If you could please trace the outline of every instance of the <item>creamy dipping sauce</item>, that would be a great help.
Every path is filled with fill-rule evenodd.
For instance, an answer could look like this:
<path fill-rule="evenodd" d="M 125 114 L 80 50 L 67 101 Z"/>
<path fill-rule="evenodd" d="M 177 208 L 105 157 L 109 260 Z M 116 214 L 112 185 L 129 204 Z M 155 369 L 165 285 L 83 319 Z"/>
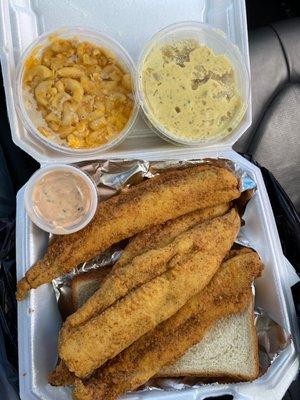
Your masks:
<path fill-rule="evenodd" d="M 172 135 L 186 139 L 186 141 L 202 139 L 206 140 L 219 136 L 220 132 L 225 136 L 230 133 L 240 120 L 243 115 L 243 105 L 237 87 L 233 66 L 227 57 L 223 55 L 217 55 L 209 48 L 194 40 L 190 39 L 154 47 L 147 56 L 142 67 L 141 75 L 142 87 L 146 103 L 150 112 L 150 118 L 164 128 Z"/>
<path fill-rule="evenodd" d="M 81 221 L 89 211 L 91 203 L 91 194 L 89 186 L 80 176 L 68 171 L 54 171 L 46 174 L 36 183 L 32 193 L 32 202 L 35 213 L 47 223 L 56 227 L 67 228 Z"/>

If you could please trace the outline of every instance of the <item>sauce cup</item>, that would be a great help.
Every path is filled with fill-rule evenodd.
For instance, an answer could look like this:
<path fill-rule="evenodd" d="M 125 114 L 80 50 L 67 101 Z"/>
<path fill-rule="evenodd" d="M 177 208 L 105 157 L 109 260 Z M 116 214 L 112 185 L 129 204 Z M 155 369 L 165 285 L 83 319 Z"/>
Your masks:
<path fill-rule="evenodd" d="M 49 165 L 38 170 L 30 179 L 26 184 L 25 193 L 25 208 L 32 222 L 45 231 L 55 234 L 69 234 L 80 230 L 86 226 L 92 219 L 97 209 L 98 197 L 95 183 L 89 176 L 79 169 L 73 166 L 62 164 L 56 164 L 54 165 Z"/>

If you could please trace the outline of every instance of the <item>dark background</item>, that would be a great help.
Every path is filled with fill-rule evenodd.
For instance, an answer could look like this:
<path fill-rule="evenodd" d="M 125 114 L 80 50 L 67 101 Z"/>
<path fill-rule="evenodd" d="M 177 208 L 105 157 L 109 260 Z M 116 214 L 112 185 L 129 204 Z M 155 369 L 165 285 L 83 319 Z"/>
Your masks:
<path fill-rule="evenodd" d="M 276 0 L 246 0 L 247 14 L 248 30 L 252 30 L 257 28 L 262 27 L 274 22 L 294 18 L 300 16 L 300 0 L 288 0 L 284 1 Z M 300 376 L 297 381 L 293 382 L 286 394 L 284 400 L 300 400 Z M 300 306 L 296 304 L 296 307 L 299 312 Z M 299 163 L 300 161 L 300 154 L 299 156 Z"/>
<path fill-rule="evenodd" d="M 284 1 L 276 0 L 246 0 L 247 13 L 248 27 L 249 30 L 264 26 L 274 22 L 295 17 L 300 16 L 300 0 L 288 0 Z"/>

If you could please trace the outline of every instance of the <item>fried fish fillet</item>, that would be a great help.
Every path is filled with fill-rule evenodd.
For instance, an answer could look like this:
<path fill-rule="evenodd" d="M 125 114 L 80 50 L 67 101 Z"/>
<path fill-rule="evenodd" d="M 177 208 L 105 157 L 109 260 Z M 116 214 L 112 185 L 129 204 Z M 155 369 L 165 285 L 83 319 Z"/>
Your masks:
<path fill-rule="evenodd" d="M 224 203 L 216 206 L 198 210 L 181 216 L 175 219 L 169 220 L 162 224 L 156 225 L 139 233 L 132 238 L 124 250 L 120 258 L 113 268 L 115 270 L 127 265 L 135 257 L 151 249 L 162 247 L 170 243 L 175 237 L 194 226 L 203 222 L 225 214 L 230 208 L 230 203 Z"/>
<path fill-rule="evenodd" d="M 250 275 L 241 276 L 246 279 L 240 282 L 241 285 L 237 287 L 237 293 L 245 288 L 255 277 L 256 269 L 259 264 L 259 260 L 256 255 L 253 257 L 254 252 L 250 249 L 246 247 L 235 250 L 231 250 L 225 258 L 220 268 L 217 272 L 213 279 L 217 279 L 220 274 L 220 270 L 226 272 L 226 275 L 221 275 L 220 279 L 224 281 L 224 285 L 229 278 L 230 269 L 234 278 L 239 271 L 241 269 L 240 273 L 243 273 L 242 269 L 245 268 Z M 60 386 L 73 385 L 75 381 L 75 375 L 69 371 L 63 361 L 60 361 L 56 368 L 49 376 L 49 383 L 54 386 Z M 178 311 L 179 319 L 179 323 L 183 323 L 184 319 L 182 316 L 188 308 L 189 304 L 198 305 L 194 302 L 198 295 L 196 295 L 194 299 L 191 298 L 185 307 L 184 313 L 180 314 L 180 310 Z M 175 315 L 165 322 L 173 324 L 168 326 L 168 329 L 175 329 Z M 185 314 L 186 319 L 190 317 L 199 310 L 195 309 L 196 310 L 191 309 L 190 312 Z M 218 291 L 216 292 L 216 296 L 221 296 L 221 284 L 219 283 Z M 231 264 L 226 263 L 229 259 L 233 259 Z M 250 253 L 250 257 L 244 257 L 246 253 Z M 228 293 L 229 298 L 233 291 Z M 235 280 L 231 280 L 232 283 L 235 284 Z M 227 269 L 224 270 L 224 264 Z"/>
<path fill-rule="evenodd" d="M 262 265 L 258 256 L 253 252 L 243 252 L 223 263 L 208 285 L 200 292 L 194 296 L 174 315 L 146 334 L 94 373 L 92 377 L 85 380 L 75 379 L 74 399 L 79 400 L 91 400 L 96 398 L 100 400 L 114 400 L 125 392 L 135 389 L 146 382 L 160 371 L 163 366 L 173 363 L 178 359 L 192 346 L 199 342 L 208 330 L 218 319 L 244 310 L 248 305 L 252 296 L 251 285 L 254 279 L 261 275 Z"/>
<path fill-rule="evenodd" d="M 113 374 L 118 377 L 114 383 L 119 386 L 118 379 L 123 380 L 119 377 L 120 375 L 126 380 L 136 373 L 132 371 L 127 371 L 127 365 L 123 363 L 117 364 L 117 360 L 124 356 L 129 349 L 126 349 L 110 362 L 97 370 L 90 378 L 80 381 L 75 375 L 69 371 L 64 362 L 60 361 L 56 368 L 50 375 L 48 380 L 51 385 L 56 386 L 76 385 L 74 398 L 79 400 L 100 399 L 111 400 L 117 397 L 127 390 L 132 390 L 140 385 L 139 383 L 133 384 L 132 382 L 128 383 L 131 386 L 121 386 L 113 387 L 110 398 L 106 391 L 111 391 L 110 383 L 106 381 L 112 379 Z M 234 296 L 228 297 L 226 305 L 220 306 L 220 304 L 213 307 L 209 304 L 207 310 L 209 317 L 205 319 L 205 315 L 201 320 L 201 328 L 199 327 L 197 331 L 197 344 L 202 339 L 205 334 L 213 325 L 219 319 L 243 311 L 251 300 L 251 291 L 248 290 Z M 181 347 L 183 345 L 179 342 L 183 339 L 179 335 L 190 334 L 189 330 L 192 329 L 191 325 L 186 324 L 186 331 L 180 329 L 177 334 L 172 336 L 172 340 L 177 340 Z M 168 363 L 174 363 L 177 359 L 174 355 L 174 359 Z M 126 359 L 125 363 L 132 363 L 131 359 Z M 140 376 L 138 376 L 139 381 L 142 381 Z M 159 344 L 163 346 L 163 341 Z M 147 358 L 146 363 L 150 362 Z M 160 351 L 164 351 L 162 347 Z M 153 376 L 149 375 L 149 379 Z M 120 370 L 115 369 L 120 367 Z M 104 371 L 103 376 L 101 371 Z"/>
<path fill-rule="evenodd" d="M 182 169 L 169 171 L 139 184 L 120 194 L 100 203 L 94 218 L 90 224 L 80 231 L 69 235 L 60 236 L 49 246 L 45 256 L 27 271 L 25 277 L 18 282 L 16 296 L 18 300 L 23 299 L 31 288 L 35 288 L 42 284 L 47 283 L 56 277 L 68 272 L 82 262 L 89 260 L 115 243 L 130 237 L 150 227 L 199 209 L 213 206 L 219 204 L 229 202 L 239 197 L 238 182 L 234 174 L 225 169 L 209 165 L 201 165 Z"/>
<path fill-rule="evenodd" d="M 71 372 L 70 372 L 65 364 L 62 360 L 59 360 L 58 364 L 48 377 L 48 382 L 53 386 L 64 386 L 73 385 L 75 381 L 75 375 Z"/>
<path fill-rule="evenodd" d="M 240 227 L 240 218 L 236 210 L 232 210 L 223 216 L 213 219 L 193 228 L 184 234 L 184 240 L 178 243 L 181 252 L 186 248 L 194 250 L 192 256 L 183 257 L 181 262 L 176 263 L 176 254 L 173 267 L 165 270 L 161 269 L 161 274 L 132 290 L 126 295 L 101 313 L 74 329 L 62 329 L 59 342 L 59 356 L 66 364 L 69 370 L 79 377 L 85 377 L 108 360 L 115 356 L 128 346 L 157 325 L 175 313 L 196 293 L 206 286 L 219 267 L 225 255 L 230 249 L 236 237 Z M 136 274 L 143 265 L 138 264 L 133 268 Z M 159 249 L 162 255 L 168 247 Z M 190 241 L 186 238 L 188 232 L 192 237 Z M 137 275 L 135 282 L 142 282 Z M 192 235 L 193 230 L 199 235 Z M 124 271 L 130 269 L 129 265 Z M 129 275 L 134 279 L 134 274 Z M 125 284 L 131 284 L 127 280 Z"/>
<path fill-rule="evenodd" d="M 77 378 L 74 379 L 74 385 L 73 400 L 116 400 L 120 396 L 126 392 L 137 388 L 154 376 L 153 372 L 155 369 L 156 356 L 150 357 L 148 352 L 145 359 L 141 358 L 137 363 L 142 369 L 126 371 L 127 362 L 131 363 L 133 358 L 120 363 L 117 370 L 113 368 L 118 359 L 113 359 L 111 364 L 107 366 L 103 373 L 97 371 L 95 375 L 84 381 Z M 236 313 L 242 312 L 247 306 L 251 298 L 251 292 L 249 290 L 239 295 L 229 298 L 226 305 L 219 305 L 215 307 L 209 305 L 207 310 L 208 314 L 196 317 L 178 329 L 172 336 L 172 342 L 167 345 L 167 338 L 159 342 L 160 346 L 160 351 L 163 352 L 163 360 L 168 360 L 169 363 L 174 362 L 184 354 L 183 348 L 187 350 L 192 342 L 198 343 L 205 335 L 208 330 L 220 319 Z M 176 353 L 176 357 L 171 356 L 171 352 L 179 342 L 180 346 Z M 151 351 L 151 346 L 148 346 L 146 351 Z M 170 354 L 164 352 L 170 350 Z M 186 335 L 190 335 L 189 340 Z M 168 354 L 168 358 L 164 356 Z M 178 350 L 181 350 L 180 354 Z"/>
<path fill-rule="evenodd" d="M 49 383 L 54 386 L 60 386 L 73 385 L 75 381 L 75 377 L 73 373 L 70 372 L 64 362 L 60 360 L 54 371 L 49 375 Z M 231 250 L 225 258 L 223 262 L 229 260 L 229 259 L 241 254 L 250 253 L 253 251 L 248 248 L 241 248 L 237 250 Z M 218 275 L 219 271 L 215 274 Z M 151 242 L 151 237 L 149 239 Z"/>
<path fill-rule="evenodd" d="M 230 203 L 226 203 L 189 213 L 175 219 L 148 229 L 140 233 L 133 237 L 124 250 L 120 259 L 115 265 L 114 270 L 120 269 L 130 263 L 136 256 L 140 255 L 144 252 L 167 245 L 179 235 L 195 225 L 205 221 L 225 214 L 230 208 Z M 102 295 L 103 291 L 99 291 L 96 295 L 90 297 L 91 301 L 89 301 L 72 316 L 69 317 L 68 322 L 73 327 L 82 323 L 93 315 L 98 306 L 98 298 L 101 304 L 103 304 L 102 299 L 99 299 L 99 294 Z M 74 384 L 74 374 L 69 371 L 63 361 L 61 360 L 49 377 L 49 384 L 56 386 L 62 386 Z M 237 251 L 232 249 L 228 254 L 228 258 L 232 257 L 239 253 L 243 252 L 252 251 L 246 248 L 242 248 Z"/>
<path fill-rule="evenodd" d="M 103 311 L 134 288 L 152 279 L 185 260 L 192 257 L 194 253 L 198 251 L 195 242 L 205 240 L 206 231 L 201 229 L 199 225 L 197 229 L 191 230 L 194 226 L 212 218 L 223 215 L 229 210 L 230 205 L 228 203 L 193 212 L 149 229 L 138 234 L 126 247 L 120 259 L 116 264 L 112 271 L 106 278 L 100 287 L 87 301 L 84 305 L 68 318 L 64 328 L 68 326 L 75 327 L 86 322 L 94 316 Z"/>

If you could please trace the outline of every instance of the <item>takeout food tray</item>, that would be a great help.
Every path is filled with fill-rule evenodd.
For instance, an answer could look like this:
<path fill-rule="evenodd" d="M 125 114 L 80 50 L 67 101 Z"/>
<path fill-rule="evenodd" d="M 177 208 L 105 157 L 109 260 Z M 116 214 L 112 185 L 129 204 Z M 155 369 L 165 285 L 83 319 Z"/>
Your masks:
<path fill-rule="evenodd" d="M 67 163 L 95 158 L 95 154 L 86 155 L 61 153 L 48 147 L 39 140 L 28 133 L 17 116 L 14 100 L 14 86 L 16 74 L 16 67 L 24 50 L 40 35 L 45 32 L 52 31 L 67 25 L 80 26 L 101 31 L 119 42 L 129 53 L 136 65 L 140 54 L 146 42 L 157 32 L 168 25 L 183 21 L 194 21 L 207 23 L 229 38 L 239 49 L 249 70 L 250 70 L 245 4 L 244 0 L 166 0 L 157 3 L 149 0 L 111 1 L 98 0 L 94 2 L 90 0 L 61 0 L 30 2 L 23 0 L 2 0 L 0 4 L 0 38 L 1 60 L 8 112 L 13 140 L 21 148 L 42 164 L 52 162 Z M 134 128 L 124 142 L 118 146 L 100 155 L 106 158 L 136 158 L 139 153 L 153 154 L 161 151 L 181 153 L 182 147 L 171 144 L 158 137 L 145 122 L 140 112 Z M 249 106 L 246 114 L 236 130 L 220 142 L 204 146 L 208 149 L 230 148 L 251 124 L 251 106 Z"/>
<path fill-rule="evenodd" d="M 265 267 L 262 277 L 256 283 L 256 306 L 264 308 L 277 323 L 284 327 L 286 331 L 292 333 L 293 341 L 280 355 L 273 363 L 265 375 L 250 383 L 204 385 L 200 388 L 192 390 L 172 391 L 156 391 L 132 393 L 126 396 L 132 399 L 140 399 L 149 398 L 157 400 L 162 398 L 171 400 L 188 399 L 200 400 L 213 395 L 231 394 L 236 399 L 246 399 L 277 400 L 281 399 L 297 372 L 299 365 L 295 346 L 297 339 L 295 312 L 290 289 L 290 278 L 292 274 L 282 253 L 274 219 L 260 170 L 232 150 L 221 152 L 206 152 L 182 153 L 169 158 L 181 160 L 208 158 L 223 158 L 232 160 L 256 182 L 257 190 L 247 206 L 244 217 L 245 225 L 241 230 L 240 234 L 245 242 L 255 249 L 261 257 Z M 59 400 L 72 399 L 70 388 L 52 387 L 47 383 L 47 376 L 55 365 L 57 358 L 57 341 L 61 320 L 52 284 L 48 284 L 31 291 L 29 296 L 18 305 L 20 389 L 21 398 L 28 400 L 32 399 Z M 17 241 L 19 248 L 17 256 L 18 274 L 18 280 L 24 275 L 26 269 L 36 261 L 45 251 L 48 241 L 48 235 L 32 224 L 24 210 L 24 188 L 18 193 L 17 210 L 18 214 L 17 229 Z M 149 160 L 158 160 L 156 156 L 142 158 Z M 164 156 L 164 160 L 170 157 Z"/>
<path fill-rule="evenodd" d="M 29 135 L 21 124 L 16 114 L 13 96 L 13 87 L 16 66 L 23 51 L 39 34 L 67 25 L 80 26 L 102 30 L 116 39 L 125 47 L 136 63 L 144 43 L 156 32 L 169 24 L 181 21 L 203 21 L 222 31 L 240 50 L 249 69 L 248 43 L 245 4 L 244 0 L 167 0 L 157 3 L 149 0 L 105 1 L 60 0 L 31 2 L 24 0 L 2 0 L 0 4 L 0 43 L 2 68 L 12 135 L 15 143 L 42 164 L 53 162 L 66 163 L 95 158 L 95 156 L 80 158 L 56 152 L 43 146 Z M 133 399 L 168 399 L 177 400 L 190 399 L 199 400 L 211 396 L 230 394 L 236 399 L 280 400 L 298 371 L 299 365 L 295 347 L 298 338 L 297 334 L 295 312 L 290 289 L 292 273 L 283 255 L 271 208 L 260 171 L 232 150 L 232 146 L 251 124 L 251 105 L 242 122 L 234 134 L 223 141 L 200 150 L 173 145 L 160 139 L 145 123 L 140 115 L 134 130 L 120 146 L 103 154 L 99 158 L 127 158 L 156 160 L 173 159 L 227 158 L 236 162 L 253 177 L 257 184 L 257 191 L 247 207 L 245 218 L 246 224 L 242 231 L 244 238 L 260 255 L 265 265 L 263 276 L 256 284 L 256 303 L 270 313 L 271 317 L 293 335 L 294 340 L 274 362 L 265 375 L 252 383 L 203 385 L 200 389 L 176 391 L 156 391 L 132 393 L 125 397 Z M 70 388 L 52 387 L 47 383 L 47 377 L 57 360 L 57 339 L 61 321 L 52 284 L 48 284 L 33 290 L 27 298 L 18 304 L 20 394 L 22 399 L 65 400 L 72 398 Z M 24 211 L 24 187 L 17 195 L 17 278 L 21 278 L 25 272 L 45 251 L 48 243 L 48 234 L 35 226 Z"/>

